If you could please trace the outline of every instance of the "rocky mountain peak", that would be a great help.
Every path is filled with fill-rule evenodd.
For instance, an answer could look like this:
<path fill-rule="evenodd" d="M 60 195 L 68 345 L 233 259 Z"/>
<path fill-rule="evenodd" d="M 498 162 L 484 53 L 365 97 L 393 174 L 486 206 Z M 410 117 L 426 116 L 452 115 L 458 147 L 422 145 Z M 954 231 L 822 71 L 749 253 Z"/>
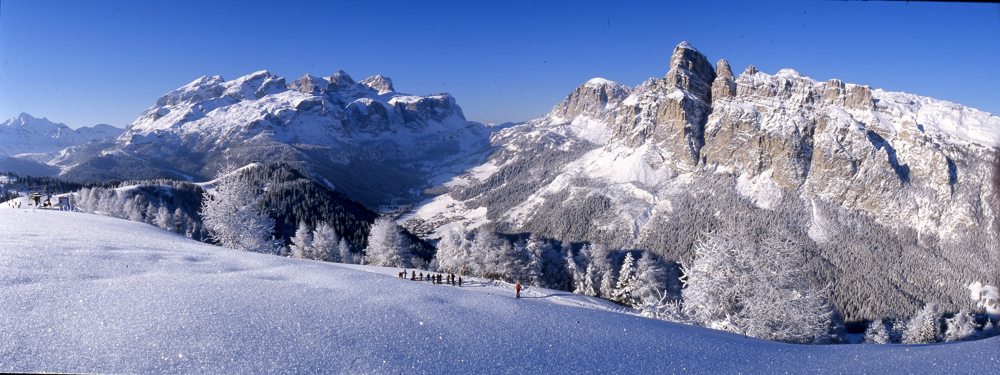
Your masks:
<path fill-rule="evenodd" d="M 380 74 L 364 79 L 360 83 L 378 92 L 380 95 L 392 92 L 396 92 L 395 91 L 392 80 L 388 77 L 386 77 Z"/>
<path fill-rule="evenodd" d="M 716 73 L 712 66 L 704 55 L 687 42 L 682 42 L 675 47 L 670 59 L 670 70 L 666 76 L 667 84 L 670 86 L 684 89 L 700 99 L 708 99 L 711 89 L 711 85 L 715 78 Z"/>
<path fill-rule="evenodd" d="M 319 95 L 326 90 L 330 84 L 327 80 L 310 74 L 306 74 L 289 84 L 289 89 L 295 90 L 306 94 L 315 95 Z"/>
<path fill-rule="evenodd" d="M 720 59 L 716 64 L 716 73 L 717 75 L 712 85 L 712 98 L 715 99 L 732 97 L 736 95 L 736 86 L 733 74 L 729 64 L 725 59 Z"/>
<path fill-rule="evenodd" d="M 555 106 L 549 115 L 565 119 L 572 119 L 578 116 L 584 115 L 594 118 L 602 118 L 607 110 L 617 105 L 630 95 L 632 89 L 622 84 L 598 77 L 589 80 L 569 94 L 562 102 Z"/>
<path fill-rule="evenodd" d="M 342 70 L 337 70 L 334 74 L 327 78 L 331 86 L 335 88 L 340 89 L 348 87 L 352 87 L 356 85 L 356 83 L 347 73 Z"/>

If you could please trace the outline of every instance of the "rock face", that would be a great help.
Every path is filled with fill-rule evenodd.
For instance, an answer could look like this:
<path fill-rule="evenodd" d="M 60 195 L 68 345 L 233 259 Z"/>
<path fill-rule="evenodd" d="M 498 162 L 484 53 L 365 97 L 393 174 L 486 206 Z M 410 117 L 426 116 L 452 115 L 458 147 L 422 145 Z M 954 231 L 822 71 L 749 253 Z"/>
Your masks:
<path fill-rule="evenodd" d="M 376 75 L 365 79 L 361 81 L 361 84 L 366 86 L 376 91 L 380 95 L 390 93 L 395 91 L 393 85 L 392 80 L 387 77 L 380 75 Z"/>
<path fill-rule="evenodd" d="M 284 78 L 265 71 L 259 71 L 228 81 L 218 76 L 199 78 L 159 98 L 155 104 L 138 117 L 112 145 L 69 150 L 56 161 L 65 168 L 63 177 L 82 181 L 165 177 L 183 179 L 208 180 L 225 164 L 243 165 L 257 161 L 285 161 L 301 167 L 315 178 L 370 206 L 406 203 L 421 198 L 420 190 L 432 181 L 481 159 L 472 156 L 488 147 L 489 132 L 483 125 L 467 121 L 453 97 L 447 94 L 418 96 L 395 92 L 390 78 L 378 75 L 358 83 L 341 70 L 326 78 L 307 74 L 287 84 Z"/>
<path fill-rule="evenodd" d="M 634 147 L 650 142 L 657 153 L 677 162 L 677 167 L 692 168 L 697 165 L 699 152 L 704 143 L 704 126 L 711 109 L 712 85 L 716 75 L 711 65 L 703 55 L 687 43 L 681 43 L 674 50 L 670 59 L 669 70 L 664 79 L 650 79 L 638 87 L 630 98 L 624 101 L 622 106 L 615 108 L 612 121 L 614 138 L 618 144 Z"/>
<path fill-rule="evenodd" d="M 631 93 L 631 89 L 624 85 L 601 78 L 593 78 L 570 93 L 564 101 L 553 108 L 551 114 L 565 119 L 573 119 L 583 115 L 596 119 L 606 119 L 608 109 L 616 107 Z"/>
<path fill-rule="evenodd" d="M 961 286 L 971 280 L 1000 278 L 1000 248 L 998 240 L 997 146 L 1000 142 L 1000 117 L 947 102 L 832 80 L 819 83 L 788 68 L 770 76 L 750 66 L 736 78 L 725 59 L 712 67 L 705 56 L 685 42 L 674 49 L 665 78 L 651 78 L 630 91 L 605 80 L 576 89 L 546 117 L 506 129 L 492 137 L 498 149 L 484 164 L 450 183 L 450 192 L 417 209 L 408 217 L 432 229 L 486 225 L 512 233 L 532 233 L 573 242 L 601 242 L 617 248 L 650 250 L 682 263 L 692 258 L 691 246 L 705 233 L 726 225 L 759 232 L 774 232 L 801 245 L 813 261 L 817 280 L 830 283 L 835 302 L 848 319 L 868 319 L 910 313 L 927 301 L 957 308 L 967 298 Z"/>

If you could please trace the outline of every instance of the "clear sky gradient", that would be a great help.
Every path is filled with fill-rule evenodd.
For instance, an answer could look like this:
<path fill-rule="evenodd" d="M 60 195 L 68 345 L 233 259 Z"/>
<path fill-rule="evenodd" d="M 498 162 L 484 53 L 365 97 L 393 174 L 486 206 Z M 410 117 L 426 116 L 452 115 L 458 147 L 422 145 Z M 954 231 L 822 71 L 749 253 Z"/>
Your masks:
<path fill-rule="evenodd" d="M 379 73 L 393 78 L 397 91 L 419 94 L 451 92 L 471 121 L 496 122 L 526 120 L 542 115 L 584 81 L 597 75 L 633 86 L 650 77 L 665 75 L 670 51 L 679 42 L 686 39 L 714 61 L 722 57 L 729 60 L 737 74 L 751 63 L 769 74 L 787 66 L 820 81 L 832 78 L 953 101 L 1000 114 L 1000 6 L 993 4 L 955 4 L 904 2 L 787 2 L 467 1 L 315 1 L 68 1 L 0 0 L 0 117 L 7 118 L 24 111 L 75 127 L 103 123 L 124 127 L 163 94 L 200 76 L 220 74 L 228 80 L 264 68 L 291 80 L 306 73 L 327 76 L 341 68 L 358 80 Z"/>

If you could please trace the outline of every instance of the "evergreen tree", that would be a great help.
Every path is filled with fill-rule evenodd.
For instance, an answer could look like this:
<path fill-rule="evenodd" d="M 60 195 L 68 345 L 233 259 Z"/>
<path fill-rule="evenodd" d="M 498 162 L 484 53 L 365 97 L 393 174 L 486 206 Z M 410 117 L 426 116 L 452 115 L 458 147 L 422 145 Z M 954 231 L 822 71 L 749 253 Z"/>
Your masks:
<path fill-rule="evenodd" d="M 653 257 L 649 251 L 644 251 L 637 264 L 636 269 L 636 276 L 634 292 L 634 296 L 643 304 L 647 302 L 654 304 L 658 302 L 661 298 L 660 293 L 661 286 L 665 277 L 665 272 L 657 260 Z"/>
<path fill-rule="evenodd" d="M 186 232 L 186 227 L 187 223 L 186 216 L 179 206 L 174 212 L 173 217 L 173 225 L 172 229 L 177 233 L 182 233 Z"/>
<path fill-rule="evenodd" d="M 291 240 L 290 251 L 292 257 L 302 259 L 313 259 L 313 236 L 311 231 L 306 222 L 302 221 L 299 224 L 294 236 Z"/>
<path fill-rule="evenodd" d="M 638 284 L 637 267 L 631 252 L 627 252 L 626 256 L 619 273 L 619 277 L 611 298 L 615 301 L 628 306 L 638 306 L 641 302 L 637 289 Z"/>
<path fill-rule="evenodd" d="M 155 224 L 162 229 L 167 230 L 173 230 L 173 218 L 169 210 L 165 204 L 161 204 L 157 211 L 155 219 Z"/>
<path fill-rule="evenodd" d="M 567 269 L 567 273 L 570 275 L 572 292 L 578 294 L 585 294 L 585 273 L 582 272 L 573 254 L 571 249 L 567 249 L 565 255 L 565 261 Z"/>
<path fill-rule="evenodd" d="M 399 267 L 410 267 L 410 260 L 411 256 L 409 248 L 409 242 L 403 234 L 401 228 L 389 217 L 384 216 L 377 219 L 372 225 L 368 240 L 368 246 L 365 250 L 365 260 L 366 264 L 378 266 Z"/>
<path fill-rule="evenodd" d="M 262 198 L 262 193 L 260 188 L 254 184 L 242 181 L 231 175 L 221 175 L 216 179 L 215 194 L 206 195 L 202 202 L 202 215 L 205 226 L 211 237 L 222 246 L 233 249 L 266 253 L 274 253 L 274 247 L 271 241 L 271 236 L 274 226 L 274 220 L 270 218 L 261 204 Z"/>
<path fill-rule="evenodd" d="M 358 263 L 356 257 L 351 253 L 350 247 L 345 238 L 341 238 L 337 246 L 339 254 L 339 258 L 341 262 L 346 263 Z"/>
<path fill-rule="evenodd" d="M 941 332 L 940 333 L 939 316 L 936 304 L 931 303 L 926 305 L 920 310 L 907 322 L 903 337 L 903 343 L 910 344 L 920 344 L 933 343 L 939 341 Z"/>
<path fill-rule="evenodd" d="M 871 322 L 865 332 L 865 342 L 872 344 L 887 344 L 891 342 L 891 339 L 887 324 L 884 320 L 877 320 Z"/>
<path fill-rule="evenodd" d="M 324 261 L 337 261 L 339 258 L 339 251 L 338 246 L 340 239 L 335 230 L 334 227 L 325 222 L 319 224 L 313 232 L 313 240 L 312 244 L 313 250 L 313 259 Z"/>

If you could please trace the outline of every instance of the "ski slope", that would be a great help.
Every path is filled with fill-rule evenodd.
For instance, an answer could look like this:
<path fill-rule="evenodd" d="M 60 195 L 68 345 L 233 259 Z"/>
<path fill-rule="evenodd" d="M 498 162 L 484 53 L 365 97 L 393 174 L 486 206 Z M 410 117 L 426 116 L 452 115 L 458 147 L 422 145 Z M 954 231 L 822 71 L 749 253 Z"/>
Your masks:
<path fill-rule="evenodd" d="M 144 224 L 73 212 L 0 208 L 0 371 L 116 373 L 547 373 L 888 373 L 991 373 L 1000 368 L 1000 338 L 964 343 L 915 346 L 891 345 L 806 346 L 768 342 L 691 326 L 673 324 L 610 311 L 605 303 L 543 290 L 529 290 L 528 298 L 514 299 L 506 288 L 477 282 L 462 288 L 397 279 L 396 270 L 333 264 L 233 251 L 195 242 Z"/>

